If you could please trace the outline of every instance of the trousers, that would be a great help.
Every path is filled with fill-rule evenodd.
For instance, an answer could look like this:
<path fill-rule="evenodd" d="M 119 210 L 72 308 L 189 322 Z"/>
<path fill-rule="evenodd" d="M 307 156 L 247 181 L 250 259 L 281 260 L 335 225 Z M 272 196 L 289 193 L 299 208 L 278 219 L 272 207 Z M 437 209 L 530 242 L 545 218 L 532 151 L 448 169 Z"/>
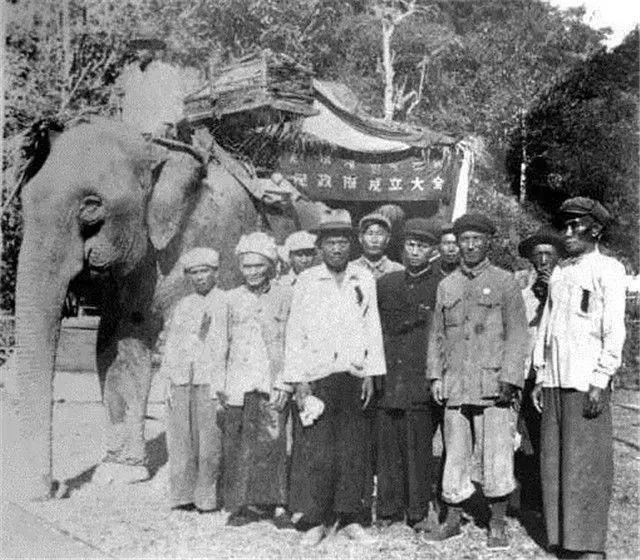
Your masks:
<path fill-rule="evenodd" d="M 611 411 L 609 402 L 610 390 L 605 391 L 606 407 L 597 418 L 586 419 L 583 415 L 584 392 L 570 389 L 548 388 L 543 390 L 543 409 L 541 421 L 541 471 L 544 514 L 549 544 L 560 546 L 568 550 L 603 552 L 605 548 L 609 507 L 613 483 L 613 456 Z"/>
<path fill-rule="evenodd" d="M 407 515 L 410 520 L 420 520 L 427 514 L 432 490 L 434 466 L 434 459 L 432 449 L 432 430 L 430 409 L 405 410 L 401 409 L 378 409 L 377 451 L 378 459 L 377 467 L 378 485 L 377 512 L 379 517 L 390 517 Z"/>
<path fill-rule="evenodd" d="M 167 437 L 169 460 L 171 505 L 176 506 L 194 503 L 200 510 L 212 510 L 219 507 L 217 488 L 221 470 L 222 433 L 219 421 L 220 408 L 218 400 L 210 398 L 209 385 L 171 385 L 170 390 L 170 402 L 167 406 Z"/>
<path fill-rule="evenodd" d="M 337 518 L 362 519 L 363 514 L 370 506 L 370 499 L 365 490 L 370 483 L 368 476 L 370 472 L 369 420 L 363 412 L 360 399 L 362 380 L 346 372 L 338 372 L 311 383 L 312 394 L 325 403 L 325 410 L 312 426 L 303 427 L 299 419 L 299 410 L 294 406 L 294 435 L 290 479 L 290 510 L 303 513 L 306 521 L 313 525 L 330 524 Z"/>
<path fill-rule="evenodd" d="M 511 493 L 516 487 L 514 472 L 514 447 L 515 413 L 511 408 L 491 406 L 485 407 L 463 405 L 459 407 L 447 407 L 444 416 L 444 433 L 446 449 L 446 456 L 443 475 L 442 488 L 443 499 L 450 504 L 458 504 L 469 498 L 475 491 L 473 481 L 482 484 L 484 495 L 490 498 L 501 498 Z"/>

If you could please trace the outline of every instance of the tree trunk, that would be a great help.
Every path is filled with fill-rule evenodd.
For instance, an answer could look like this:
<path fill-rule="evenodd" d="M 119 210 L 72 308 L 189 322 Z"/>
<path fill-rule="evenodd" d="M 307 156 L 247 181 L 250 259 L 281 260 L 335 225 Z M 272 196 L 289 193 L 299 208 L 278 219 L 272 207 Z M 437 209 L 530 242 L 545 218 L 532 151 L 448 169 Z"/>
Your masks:
<path fill-rule="evenodd" d="M 384 119 L 392 122 L 394 114 L 394 72 L 391 49 L 391 38 L 393 34 L 394 28 L 393 24 L 383 20 L 382 27 L 383 34 L 382 39 L 382 58 L 385 84 L 384 95 Z"/>

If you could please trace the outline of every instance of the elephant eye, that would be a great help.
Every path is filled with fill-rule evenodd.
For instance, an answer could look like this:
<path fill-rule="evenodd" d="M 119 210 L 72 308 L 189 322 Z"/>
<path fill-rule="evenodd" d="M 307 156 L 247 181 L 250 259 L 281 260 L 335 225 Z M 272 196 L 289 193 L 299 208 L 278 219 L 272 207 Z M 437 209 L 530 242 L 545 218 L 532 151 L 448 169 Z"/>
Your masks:
<path fill-rule="evenodd" d="M 82 201 L 80 205 L 79 218 L 82 230 L 86 238 L 96 233 L 99 229 L 104 221 L 105 217 L 105 212 L 102 200 L 98 195 L 87 195 Z"/>

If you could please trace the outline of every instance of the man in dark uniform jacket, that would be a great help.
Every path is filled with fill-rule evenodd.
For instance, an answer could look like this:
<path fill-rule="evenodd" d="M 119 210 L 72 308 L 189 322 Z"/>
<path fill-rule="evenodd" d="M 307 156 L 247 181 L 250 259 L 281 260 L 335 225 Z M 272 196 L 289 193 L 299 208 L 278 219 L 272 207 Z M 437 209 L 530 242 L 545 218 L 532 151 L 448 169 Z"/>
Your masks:
<path fill-rule="evenodd" d="M 378 280 L 377 288 L 387 367 L 387 375 L 379 394 L 378 408 L 377 461 L 378 490 L 377 513 L 380 526 L 406 519 L 408 524 L 419 530 L 428 530 L 426 519 L 432 494 L 433 471 L 431 407 L 428 383 L 424 376 L 425 360 L 425 346 L 440 275 L 429 264 L 439 240 L 439 225 L 434 221 L 421 218 L 407 220 L 403 229 L 405 270 L 389 273 Z"/>

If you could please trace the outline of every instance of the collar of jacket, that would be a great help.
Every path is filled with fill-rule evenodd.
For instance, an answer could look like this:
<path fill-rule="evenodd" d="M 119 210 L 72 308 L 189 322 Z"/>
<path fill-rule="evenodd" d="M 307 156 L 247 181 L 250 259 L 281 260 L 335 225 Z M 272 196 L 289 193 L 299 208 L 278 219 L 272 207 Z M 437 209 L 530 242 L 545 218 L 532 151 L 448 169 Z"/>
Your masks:
<path fill-rule="evenodd" d="M 383 255 L 378 261 L 371 261 L 362 255 L 359 260 L 366 265 L 369 269 L 373 270 L 377 270 L 381 272 L 384 272 L 388 259 L 387 255 Z"/>
<path fill-rule="evenodd" d="M 558 264 L 563 267 L 577 264 L 583 260 L 592 256 L 600 253 L 597 244 L 593 251 L 590 251 L 573 257 L 569 257 L 561 261 L 562 262 Z"/>
<path fill-rule="evenodd" d="M 427 266 L 416 273 L 412 273 L 408 268 L 405 269 L 405 273 L 406 277 L 409 281 L 415 281 L 423 277 L 432 270 L 432 266 L 430 262 Z"/>
<path fill-rule="evenodd" d="M 464 262 L 461 262 L 459 268 L 462 273 L 471 278 L 476 278 L 486 270 L 490 264 L 490 259 L 486 258 L 480 263 L 472 268 L 468 267 Z"/>
<path fill-rule="evenodd" d="M 319 267 L 317 278 L 320 280 L 334 280 L 336 275 L 336 274 L 329 270 L 325 263 L 322 263 Z M 355 266 L 351 263 L 347 263 L 344 273 L 345 273 L 345 279 L 353 279 L 358 280 L 359 278 L 357 266 Z"/>

